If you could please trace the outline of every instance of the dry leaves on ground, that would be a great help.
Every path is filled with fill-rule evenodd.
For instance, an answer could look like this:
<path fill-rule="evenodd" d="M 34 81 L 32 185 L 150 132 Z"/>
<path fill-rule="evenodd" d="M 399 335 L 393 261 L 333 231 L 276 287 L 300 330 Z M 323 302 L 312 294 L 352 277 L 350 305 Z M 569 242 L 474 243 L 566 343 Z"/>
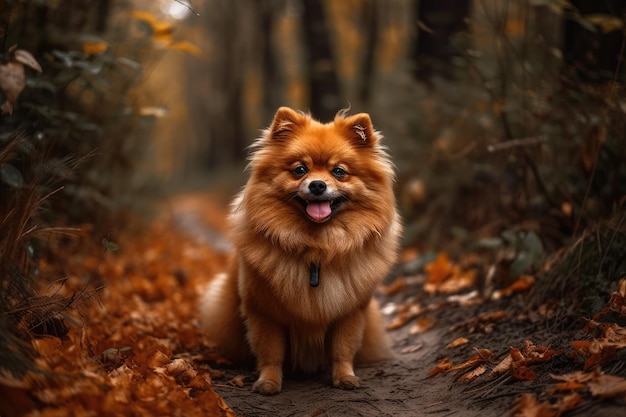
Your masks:
<path fill-rule="evenodd" d="M 219 361 L 197 328 L 196 308 L 197 288 L 224 266 L 225 259 L 209 247 L 178 231 L 170 217 L 158 218 L 148 231 L 138 236 L 122 236 L 116 239 L 120 251 L 107 254 L 101 263 L 101 249 L 87 241 L 53 244 L 54 259 L 42 260 L 40 267 L 42 276 L 68 275 L 68 279 L 62 291 L 70 293 L 84 285 L 83 277 L 100 280 L 106 284 L 97 301 L 86 305 L 79 316 L 72 318 L 74 322 L 65 338 L 45 337 L 34 340 L 34 347 L 39 354 L 37 361 L 43 373 L 32 374 L 23 380 L 0 376 L 0 414 L 8 417 L 21 415 L 35 409 L 38 416 L 83 415 L 136 415 L 235 416 L 212 388 L 212 376 L 217 374 L 207 364 L 208 360 Z M 63 259 L 63 264 L 54 260 Z"/>

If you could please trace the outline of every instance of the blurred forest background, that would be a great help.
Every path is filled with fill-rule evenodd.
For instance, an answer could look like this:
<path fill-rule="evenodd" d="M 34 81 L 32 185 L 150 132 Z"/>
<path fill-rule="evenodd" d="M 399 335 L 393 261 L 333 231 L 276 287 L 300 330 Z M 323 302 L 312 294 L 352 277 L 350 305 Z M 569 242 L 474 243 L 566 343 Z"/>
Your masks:
<path fill-rule="evenodd" d="M 166 192 L 214 186 L 233 192 L 244 180 L 245 149 L 269 123 L 278 105 L 289 105 L 328 122 L 340 108 L 370 113 L 377 129 L 382 131 L 397 167 L 399 204 L 406 224 L 405 244 L 426 247 L 444 244 L 456 249 L 475 245 L 494 252 L 513 247 L 517 274 L 539 266 L 546 256 L 563 248 L 597 247 L 592 262 L 562 261 L 580 270 L 573 285 L 550 281 L 540 290 L 607 288 L 625 273 L 624 196 L 626 192 L 624 57 L 626 3 L 619 0 L 196 0 L 187 5 L 170 0 L 0 0 L 1 86 L 4 102 L 0 125 L 0 363 L 14 365 L 29 358 L 12 348 L 25 330 L 37 333 L 60 304 L 45 304 L 47 309 L 33 311 L 34 283 L 40 279 L 34 261 L 45 254 L 46 242 L 86 223 L 101 236 L 129 225 L 129 212 L 144 213 L 152 199 Z"/>

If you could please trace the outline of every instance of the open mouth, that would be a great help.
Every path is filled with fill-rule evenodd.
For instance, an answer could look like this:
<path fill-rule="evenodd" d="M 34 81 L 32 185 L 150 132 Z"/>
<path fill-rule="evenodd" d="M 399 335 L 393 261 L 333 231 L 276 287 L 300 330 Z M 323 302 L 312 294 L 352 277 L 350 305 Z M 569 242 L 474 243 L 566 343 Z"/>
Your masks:
<path fill-rule="evenodd" d="M 305 200 L 298 196 L 294 197 L 303 207 L 308 217 L 315 222 L 322 223 L 328 221 L 343 202 L 347 200 L 347 198 L 342 196 L 332 200 Z"/>

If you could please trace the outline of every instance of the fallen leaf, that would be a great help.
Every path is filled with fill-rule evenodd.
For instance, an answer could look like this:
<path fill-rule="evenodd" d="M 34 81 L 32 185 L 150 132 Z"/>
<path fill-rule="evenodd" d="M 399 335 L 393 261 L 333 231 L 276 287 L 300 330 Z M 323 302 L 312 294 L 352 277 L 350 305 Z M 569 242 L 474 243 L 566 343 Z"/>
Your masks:
<path fill-rule="evenodd" d="M 502 359 L 493 369 L 491 372 L 492 375 L 498 375 L 509 371 L 513 362 L 513 359 L 510 353 Z"/>
<path fill-rule="evenodd" d="M 428 373 L 428 377 L 432 377 L 442 372 L 446 372 L 450 369 L 452 365 L 452 361 L 447 358 L 445 358 L 440 360 L 438 365 L 431 369 L 432 370 Z"/>
<path fill-rule="evenodd" d="M 572 410 L 578 406 L 582 401 L 582 397 L 577 393 L 573 393 L 564 397 L 556 403 L 559 408 L 561 414 Z"/>
<path fill-rule="evenodd" d="M 106 42 L 102 41 L 96 42 L 86 42 L 82 44 L 82 48 L 84 55 L 91 56 L 104 53 L 108 50 L 110 45 Z"/>
<path fill-rule="evenodd" d="M 31 53 L 25 50 L 21 49 L 16 49 L 13 53 L 13 60 L 28 66 L 38 72 L 42 73 L 42 68 L 38 62 Z"/>
<path fill-rule="evenodd" d="M 532 364 L 532 363 L 545 362 L 551 360 L 555 356 L 562 354 L 564 351 L 564 349 L 555 350 L 551 350 L 549 346 L 538 345 L 534 345 L 533 341 L 526 340 L 522 351 L 526 358 L 527 363 Z"/>
<path fill-rule="evenodd" d="M 146 363 L 148 367 L 155 368 L 161 367 L 169 362 L 170 362 L 170 355 L 164 353 L 159 350 L 155 350 L 152 355 L 148 358 Z"/>
<path fill-rule="evenodd" d="M 549 392 L 551 393 L 567 391 L 572 391 L 579 390 L 586 387 L 587 385 L 585 384 L 573 381 L 569 381 L 567 382 L 563 382 L 555 385 Z"/>
<path fill-rule="evenodd" d="M 423 344 L 419 343 L 404 347 L 400 352 L 403 354 L 411 353 L 415 352 L 423 347 Z"/>
<path fill-rule="evenodd" d="M 558 381 L 571 382 L 584 383 L 590 381 L 598 376 L 593 372 L 576 371 L 568 374 L 558 375 L 550 374 L 551 378 L 552 378 Z"/>
<path fill-rule="evenodd" d="M 451 367 L 447 372 L 457 372 L 465 369 L 474 367 L 485 363 L 489 361 L 493 355 L 493 352 L 488 349 L 476 349 L 476 353 L 464 362 L 455 366 Z"/>
<path fill-rule="evenodd" d="M 532 364 L 549 361 L 555 356 L 562 354 L 564 350 L 551 350 L 549 346 L 535 345 L 532 341 L 526 340 L 522 349 L 512 347 L 508 356 L 503 359 L 492 371 L 492 374 L 497 374 L 508 371 L 513 378 L 523 381 L 532 381 L 537 377 L 536 372 L 527 367 Z"/>
<path fill-rule="evenodd" d="M 245 385 L 245 380 L 246 376 L 242 374 L 240 374 L 233 377 L 229 382 L 228 380 L 228 384 L 236 387 L 243 388 Z"/>
<path fill-rule="evenodd" d="M 460 271 L 446 280 L 437 288 L 437 292 L 442 293 L 456 293 L 460 291 L 471 287 L 475 285 L 476 281 L 476 270 L 468 270 L 466 271 Z"/>
<path fill-rule="evenodd" d="M 452 327 L 453 330 L 463 327 L 467 327 L 469 333 L 473 333 L 477 331 L 481 331 L 484 333 L 491 333 L 493 330 L 496 322 L 506 318 L 507 314 L 505 310 L 498 310 L 498 311 L 482 313 L 465 322 L 459 324 Z"/>
<path fill-rule="evenodd" d="M 512 295 L 512 294 L 524 291 L 528 289 L 533 285 L 535 281 L 535 277 L 528 275 L 522 275 L 515 281 L 507 287 L 503 289 L 494 291 L 492 295 L 492 299 L 497 300 L 503 297 L 507 297 Z"/>
<path fill-rule="evenodd" d="M 467 293 L 458 295 L 458 294 L 448 296 L 446 300 L 450 303 L 456 303 L 463 307 L 466 307 L 476 305 L 482 303 L 483 301 L 478 290 L 474 290 Z"/>
<path fill-rule="evenodd" d="M 572 346 L 576 349 L 570 354 L 575 357 L 577 356 L 582 357 L 585 361 L 582 369 L 586 371 L 595 367 L 599 366 L 616 357 L 618 349 L 625 346 L 621 343 L 613 343 L 606 340 L 601 340 L 595 339 L 590 341 L 576 341 L 572 342 Z"/>
<path fill-rule="evenodd" d="M 468 343 L 469 343 L 469 339 L 468 339 L 464 337 L 460 337 L 451 342 L 446 346 L 446 348 L 451 349 L 464 345 Z"/>
<path fill-rule="evenodd" d="M 401 254 L 400 255 L 400 263 L 404 264 L 415 260 L 420 256 L 420 252 L 416 247 L 412 246 L 403 249 Z"/>
<path fill-rule="evenodd" d="M 555 410 L 553 406 L 547 403 L 539 402 L 534 394 L 525 393 L 516 399 L 513 408 L 510 410 L 510 414 L 514 417 L 556 417 L 559 415 L 557 410 Z"/>
<path fill-rule="evenodd" d="M 510 367 L 509 372 L 512 377 L 518 380 L 523 381 L 531 381 L 535 380 L 537 375 L 536 372 L 531 369 L 522 362 L 513 361 Z"/>
<path fill-rule="evenodd" d="M 425 267 L 425 271 L 428 275 L 427 282 L 425 283 L 435 286 L 441 283 L 447 278 L 457 272 L 458 268 L 455 269 L 455 267 L 451 262 L 447 253 L 443 252 L 438 254 L 436 259 Z"/>
<path fill-rule="evenodd" d="M 416 320 L 416 321 L 413 325 L 409 330 L 409 332 L 411 335 L 423 333 L 431 329 L 435 324 L 435 319 L 431 317 L 424 317 Z"/>
<path fill-rule="evenodd" d="M 426 265 L 425 270 L 427 274 L 427 278 L 423 288 L 428 294 L 447 293 L 454 293 L 475 285 L 476 279 L 476 271 L 473 269 L 463 269 L 459 266 L 451 262 L 447 253 L 441 252 L 434 261 Z"/>
<path fill-rule="evenodd" d="M 610 313 L 617 313 L 621 317 L 626 317 L 626 278 L 622 278 L 618 283 L 618 289 L 616 292 L 612 292 L 609 300 L 605 308 L 595 315 L 594 314 L 594 319 L 596 320 L 601 317 Z"/>
<path fill-rule="evenodd" d="M 622 397 L 626 400 L 626 381 L 623 377 L 612 375 L 602 374 L 595 379 L 588 382 L 588 386 L 593 397 L 610 398 Z"/>
<path fill-rule="evenodd" d="M 473 370 L 462 375 L 457 379 L 461 382 L 470 382 L 486 372 L 487 368 L 487 366 L 483 364 L 479 366 Z"/>
<path fill-rule="evenodd" d="M 403 277 L 399 277 L 386 286 L 381 286 L 380 290 L 382 294 L 388 297 L 392 296 L 402 291 L 406 288 L 406 283 Z"/>
<path fill-rule="evenodd" d="M 389 323 L 386 328 L 388 330 L 392 330 L 397 329 L 404 326 L 411 320 L 417 318 L 421 314 L 425 312 L 426 310 L 422 308 L 420 304 L 414 303 L 410 303 L 399 307 L 396 310 L 398 314 Z"/>
<path fill-rule="evenodd" d="M 515 400 L 514 407 L 510 410 L 510 414 L 514 417 L 557 417 L 577 407 L 582 400 L 581 396 L 577 393 L 573 393 L 569 395 L 560 398 L 553 402 L 548 401 L 542 402 L 538 401 L 535 394 L 526 393 L 523 394 Z"/>
<path fill-rule="evenodd" d="M 19 62 L 11 61 L 4 65 L 0 65 L 0 87 L 6 96 L 5 107 L 3 107 L 3 113 L 12 114 L 12 105 L 16 102 L 18 97 L 25 87 L 26 83 L 25 78 L 24 65 Z"/>
<path fill-rule="evenodd" d="M 211 380 L 208 375 L 204 374 L 205 375 L 197 375 L 191 379 L 187 386 L 192 389 L 197 390 L 206 391 L 211 389 Z"/>

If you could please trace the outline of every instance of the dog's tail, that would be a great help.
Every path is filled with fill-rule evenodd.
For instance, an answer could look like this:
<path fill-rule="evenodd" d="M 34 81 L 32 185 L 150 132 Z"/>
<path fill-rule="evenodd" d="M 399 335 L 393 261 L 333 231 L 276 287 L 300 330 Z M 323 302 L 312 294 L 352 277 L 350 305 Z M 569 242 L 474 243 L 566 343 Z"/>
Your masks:
<path fill-rule="evenodd" d="M 207 336 L 209 340 L 217 345 L 218 353 L 227 359 L 238 363 L 251 359 L 251 353 L 246 338 L 245 327 L 240 312 L 240 299 L 238 292 L 236 275 L 231 274 L 236 271 L 229 271 L 229 273 L 220 273 L 214 277 L 203 292 L 200 299 L 200 326 Z"/>
<path fill-rule="evenodd" d="M 368 306 L 366 313 L 366 320 L 362 343 L 361 347 L 356 356 L 355 362 L 363 364 L 380 362 L 389 359 L 393 357 L 390 340 L 384 327 L 384 323 L 379 304 L 373 297 Z"/>

